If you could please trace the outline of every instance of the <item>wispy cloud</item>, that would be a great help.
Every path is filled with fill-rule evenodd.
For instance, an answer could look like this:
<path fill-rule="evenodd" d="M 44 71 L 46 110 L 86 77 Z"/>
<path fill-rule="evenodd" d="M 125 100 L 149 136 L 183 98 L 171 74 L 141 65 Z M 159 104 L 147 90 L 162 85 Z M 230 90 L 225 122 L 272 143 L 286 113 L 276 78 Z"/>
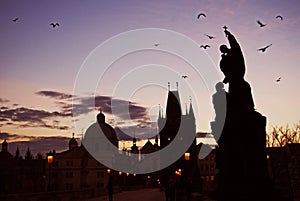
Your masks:
<path fill-rule="evenodd" d="M 1 122 L 7 122 L 3 125 L 13 125 L 19 127 L 25 128 L 30 127 L 41 127 L 53 129 L 64 130 L 70 129 L 70 127 L 66 126 L 62 126 L 58 125 L 58 121 L 54 119 L 60 118 L 71 117 L 71 113 L 65 113 L 57 111 L 51 112 L 44 110 L 28 108 L 24 107 L 12 108 L 2 107 L 0 111 L 0 118 Z M 52 123 L 48 123 L 51 122 L 52 120 Z"/>
<path fill-rule="evenodd" d="M 42 121 L 42 119 L 54 117 L 63 117 L 70 116 L 72 115 L 67 113 L 67 114 L 55 111 L 53 112 L 51 112 L 43 110 L 34 109 L 22 107 L 18 107 L 20 108 L 7 109 L 1 110 L 0 113 L 0 117 L 2 118 L 12 120 L 10 121 L 25 122 L 38 123 Z"/>
<path fill-rule="evenodd" d="M 70 99 L 73 97 L 71 94 L 64 93 L 55 91 L 43 90 L 45 91 L 39 91 L 35 93 L 38 95 L 44 96 L 48 97 L 61 100 Z"/>
<path fill-rule="evenodd" d="M 121 127 L 128 126 L 128 123 L 135 123 L 137 127 L 144 128 L 148 127 L 151 124 L 148 112 L 148 108 L 142 106 L 137 103 L 126 100 L 118 99 L 108 96 L 100 95 L 96 96 L 76 97 L 70 94 L 52 90 L 43 90 L 35 92 L 35 94 L 53 99 L 54 103 L 57 107 L 57 111 L 50 111 L 43 109 L 30 108 L 23 106 L 15 105 L 11 107 L 3 106 L 0 109 L 0 126 L 15 126 L 21 128 L 37 127 L 61 130 L 66 130 L 71 129 L 71 126 L 64 124 L 63 126 L 60 122 L 64 120 L 71 122 L 73 116 L 75 118 L 100 109 L 109 116 L 108 120 L 113 123 L 112 126 L 117 126 Z M 1 102 L 8 102 L 4 98 Z"/>
<path fill-rule="evenodd" d="M 148 114 L 148 108 L 142 106 L 137 103 L 126 100 L 119 99 L 115 99 L 109 96 L 98 96 L 94 97 L 76 97 L 76 103 L 70 104 L 69 105 L 65 104 L 61 104 L 64 113 L 73 112 L 73 116 L 77 116 L 82 115 L 101 108 L 102 111 L 107 114 L 112 115 L 112 118 L 119 119 L 118 126 L 123 123 L 127 121 L 135 121 L 139 126 L 144 127 L 148 125 L 150 121 Z"/>

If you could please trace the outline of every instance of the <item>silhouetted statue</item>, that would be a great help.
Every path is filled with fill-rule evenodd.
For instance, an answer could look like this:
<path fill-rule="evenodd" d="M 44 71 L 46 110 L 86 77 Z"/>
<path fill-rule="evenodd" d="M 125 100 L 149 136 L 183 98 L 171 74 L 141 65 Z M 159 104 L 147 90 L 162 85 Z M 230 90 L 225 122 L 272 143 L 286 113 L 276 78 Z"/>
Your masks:
<path fill-rule="evenodd" d="M 229 31 L 225 29 L 225 33 L 229 42 L 230 46 L 230 48 L 229 48 L 224 44 L 220 46 L 220 50 L 222 54 L 221 56 L 222 58 L 220 62 L 220 67 L 225 76 L 225 78 L 223 81 L 225 84 L 229 82 L 234 79 L 237 80 L 242 80 L 245 74 L 245 64 L 243 54 L 239 44 L 238 43 L 236 39 Z"/>
<path fill-rule="evenodd" d="M 266 152 L 266 133 L 265 129 L 266 123 L 266 118 L 254 110 L 254 103 L 249 83 L 244 80 L 245 70 L 245 63 L 241 48 L 233 35 L 226 29 L 224 30 L 230 44 L 230 49 L 225 45 L 220 46 L 222 57 L 220 63 L 220 68 L 226 77 L 223 81 L 216 84 L 216 88 L 217 92 L 212 97 L 216 115 L 215 121 L 211 122 L 212 134 L 218 137 L 216 152 L 216 166 L 219 172 L 215 177 L 217 184 L 216 194 L 218 200 L 268 200 L 271 191 L 267 167 Z M 229 84 L 228 93 L 225 92 L 223 83 Z"/>
<path fill-rule="evenodd" d="M 245 64 L 243 54 L 241 48 L 236 39 L 226 28 L 225 33 L 228 39 L 231 48 L 229 48 L 224 44 L 220 46 L 220 50 L 222 54 L 221 56 L 220 67 L 221 71 L 224 73 L 225 77 L 223 81 L 225 84 L 229 83 L 229 94 L 230 104 L 235 106 L 235 108 L 239 108 L 239 111 L 245 111 L 249 112 L 254 110 L 254 102 L 252 97 L 251 88 L 248 82 L 244 81 L 245 69 Z M 231 109 L 231 107 L 227 109 Z"/>
<path fill-rule="evenodd" d="M 225 119 L 226 111 L 227 104 L 226 106 L 227 98 L 227 93 L 224 88 L 224 84 L 222 82 L 218 82 L 215 87 L 216 88 L 216 92 L 212 97 L 212 101 L 214 106 L 215 114 L 215 121 L 218 122 L 223 120 L 221 119 Z"/>

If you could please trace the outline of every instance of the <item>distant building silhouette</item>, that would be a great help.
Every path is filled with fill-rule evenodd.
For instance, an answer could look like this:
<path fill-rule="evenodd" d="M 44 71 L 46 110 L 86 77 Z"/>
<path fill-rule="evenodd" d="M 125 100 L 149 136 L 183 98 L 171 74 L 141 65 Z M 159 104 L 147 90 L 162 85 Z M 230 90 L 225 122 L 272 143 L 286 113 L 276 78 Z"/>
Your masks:
<path fill-rule="evenodd" d="M 52 176 L 51 188 L 55 191 L 70 191 L 86 189 L 92 189 L 95 196 L 106 194 L 106 186 L 108 182 L 108 175 L 107 170 L 108 168 L 96 160 L 82 144 L 79 147 L 77 141 L 74 137 L 74 132 L 72 137 L 69 142 L 69 149 L 63 152 L 54 154 L 54 161 L 52 165 L 52 172 L 50 176 Z M 105 115 L 101 112 L 96 116 L 97 122 L 106 138 L 115 146 L 118 148 L 118 141 L 116 133 L 114 129 L 110 125 L 106 123 L 105 119 Z M 101 146 L 97 140 L 98 139 L 94 140 L 93 136 L 89 136 L 83 139 L 88 141 L 90 144 L 91 142 L 95 152 L 99 151 Z M 96 133 L 95 136 L 99 136 Z M 112 157 L 111 155 L 106 157 Z"/>
<path fill-rule="evenodd" d="M 83 145 L 78 146 L 77 140 L 73 136 L 69 142 L 69 149 L 60 153 L 54 154 L 54 159 L 51 170 L 51 175 L 52 179 L 51 186 L 52 191 L 75 191 L 85 189 L 93 189 L 94 195 L 104 195 L 106 191 L 105 187 L 108 181 L 107 168 L 92 157 Z"/>
<path fill-rule="evenodd" d="M 16 150 L 16 154 L 15 158 L 11 153 L 8 152 L 8 143 L 5 139 L 2 144 L 2 148 L 0 154 L 0 194 L 26 193 L 43 192 L 45 188 L 46 183 L 45 179 L 46 175 L 46 166 L 45 168 L 46 163 L 44 159 L 34 159 L 31 157 L 24 160 L 18 155 L 19 154 Z M 30 152 L 26 153 L 29 154 Z"/>

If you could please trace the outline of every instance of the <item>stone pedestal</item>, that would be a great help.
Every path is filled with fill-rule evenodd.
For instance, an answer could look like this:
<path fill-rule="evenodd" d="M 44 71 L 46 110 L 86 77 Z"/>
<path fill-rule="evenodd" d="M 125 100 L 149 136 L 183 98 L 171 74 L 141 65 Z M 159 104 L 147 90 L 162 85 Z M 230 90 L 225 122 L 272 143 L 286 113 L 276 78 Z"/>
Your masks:
<path fill-rule="evenodd" d="M 218 200 L 269 200 L 268 197 L 272 195 L 271 185 L 268 172 L 266 152 L 266 133 L 265 129 L 266 125 L 266 117 L 255 111 L 246 113 L 234 112 L 228 113 L 221 136 L 218 142 L 218 147 L 216 153 L 216 165 L 219 170 L 219 174 L 216 177 L 217 186 L 216 195 Z M 212 132 L 216 131 L 212 126 Z"/>

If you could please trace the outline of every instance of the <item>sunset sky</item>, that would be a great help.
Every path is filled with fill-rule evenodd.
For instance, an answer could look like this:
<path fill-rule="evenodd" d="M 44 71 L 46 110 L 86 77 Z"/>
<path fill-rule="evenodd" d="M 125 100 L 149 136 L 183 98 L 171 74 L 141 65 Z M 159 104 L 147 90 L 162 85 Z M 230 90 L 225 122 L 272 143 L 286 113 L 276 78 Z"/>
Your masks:
<path fill-rule="evenodd" d="M 1 0 L 0 5 L 0 92 L 0 122 L 1 140 L 6 139 L 11 142 L 16 141 L 33 141 L 47 138 L 50 145 L 49 137 L 57 138 L 71 137 L 73 132 L 77 134 L 83 132 L 95 119 L 84 118 L 89 114 L 95 116 L 100 106 L 107 116 L 107 120 L 113 127 L 118 126 L 125 133 L 138 136 L 150 136 L 158 132 L 152 122 L 156 121 L 159 108 L 165 109 L 167 93 L 167 83 L 171 82 L 171 90 L 175 90 L 178 81 L 183 113 L 191 101 L 196 111 L 197 131 L 210 132 L 209 122 L 214 118 L 211 101 L 212 92 L 206 88 L 205 79 L 195 78 L 192 70 L 185 66 L 183 59 L 159 50 L 168 47 L 167 41 L 144 41 L 151 44 L 147 50 L 135 52 L 125 56 L 113 64 L 99 80 L 94 96 L 88 92 L 84 95 L 75 94 L 76 79 L 80 76 L 80 70 L 102 43 L 119 34 L 133 30 L 148 28 L 157 28 L 174 31 L 188 37 L 198 45 L 207 44 L 212 46 L 206 50 L 199 48 L 189 54 L 203 58 L 203 66 L 213 66 L 217 71 L 220 58 L 219 45 L 228 43 L 222 28 L 225 24 L 235 36 L 243 49 L 247 69 L 245 79 L 251 84 L 256 110 L 267 117 L 267 132 L 271 131 L 273 126 L 288 124 L 292 126 L 300 120 L 299 82 L 300 68 L 300 2 L 296 0 L 253 1 L 239 0 L 197 0 L 181 1 L 177 0 L 155 1 L 132 0 L 104 1 L 17 1 Z M 123 105 L 130 101 L 131 122 L 119 111 L 112 115 L 109 106 L 112 98 L 116 100 L 116 104 Z M 128 99 L 113 95 L 119 87 L 132 88 Z M 96 96 L 97 107 L 93 108 L 87 103 Z M 263 54 L 256 49 L 272 44 Z M 268 25 L 259 28 L 257 19 Z M 48 24 L 58 22 L 60 26 L 53 28 Z M 141 75 L 145 83 L 134 80 Z M 207 17 L 196 18 L 202 11 Z M 215 36 L 211 41 L 204 34 Z M 99 65 L 99 69 L 103 71 L 108 67 Z M 180 77 L 184 74 L 188 75 L 187 80 Z M 78 113 L 72 114 L 73 105 Z M 283 16 L 283 21 L 275 17 L 279 15 Z M 73 122 L 81 122 L 76 128 Z M 158 48 L 154 47 L 154 43 L 160 43 Z M 200 72 L 206 68 L 198 66 Z M 99 60 L 107 59 L 97 55 Z M 219 82 L 224 78 L 221 72 Z M 282 81 L 275 82 L 280 76 Z M 177 72 L 169 74 L 168 70 Z M 190 85 L 194 89 L 186 89 Z"/>

